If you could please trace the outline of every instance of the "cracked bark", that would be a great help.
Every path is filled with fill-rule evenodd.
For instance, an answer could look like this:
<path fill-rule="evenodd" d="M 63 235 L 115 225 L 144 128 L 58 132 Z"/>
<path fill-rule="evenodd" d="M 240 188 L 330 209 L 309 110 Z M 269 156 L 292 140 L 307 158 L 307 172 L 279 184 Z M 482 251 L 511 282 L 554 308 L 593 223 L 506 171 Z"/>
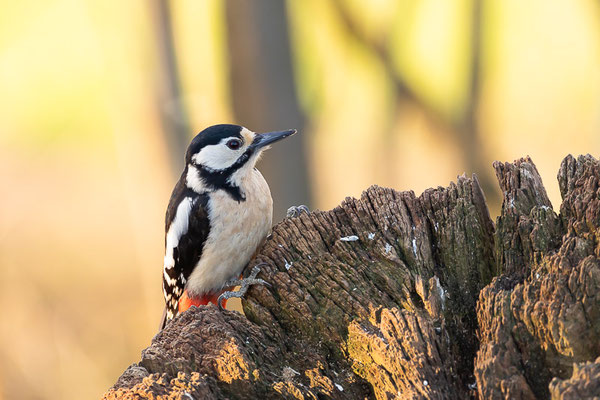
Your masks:
<path fill-rule="evenodd" d="M 494 164 L 504 195 L 502 213 L 498 220 L 496 236 L 496 255 L 504 272 L 480 293 L 477 312 L 480 324 L 480 347 L 475 364 L 475 375 L 482 398 L 574 398 L 570 387 L 580 385 L 579 367 L 573 367 L 573 363 L 600 362 L 596 359 L 600 354 L 600 244 L 600 191 L 598 185 L 600 178 L 600 162 L 589 155 L 576 158 L 569 156 L 563 160 L 557 175 L 563 200 L 559 215 L 554 212 L 547 197 L 537 170 L 529 158 L 522 159 L 512 164 Z M 579 391 L 580 399 L 600 396 L 598 383 L 585 385 L 587 392 Z"/>
<path fill-rule="evenodd" d="M 150 347 L 143 351 L 141 361 L 128 368 L 104 398 L 226 398 L 237 399 L 264 398 L 398 398 L 458 399 L 469 398 L 575 398 L 598 393 L 599 385 L 589 383 L 599 375 L 600 355 L 600 249 L 598 238 L 600 234 L 600 163 L 590 156 L 575 158 L 568 156 L 560 166 L 559 181 L 564 200 L 559 216 L 552 209 L 536 169 L 529 158 L 494 166 L 504 195 L 503 210 L 494 230 L 477 178 L 461 176 L 447 188 L 428 189 L 421 196 L 373 186 L 358 199 L 347 198 L 339 207 L 327 212 L 317 211 L 282 221 L 252 263 L 267 262 L 260 276 L 273 286 L 252 288 L 243 302 L 245 316 L 234 312 L 220 312 L 214 306 L 194 308 L 182 314 L 154 338 Z"/>

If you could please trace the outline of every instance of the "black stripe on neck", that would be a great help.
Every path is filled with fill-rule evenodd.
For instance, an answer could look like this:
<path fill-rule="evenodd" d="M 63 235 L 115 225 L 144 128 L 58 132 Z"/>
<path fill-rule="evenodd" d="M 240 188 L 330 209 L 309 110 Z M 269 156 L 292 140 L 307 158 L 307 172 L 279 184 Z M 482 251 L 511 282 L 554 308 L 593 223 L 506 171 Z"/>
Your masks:
<path fill-rule="evenodd" d="M 206 185 L 215 190 L 219 190 L 220 189 L 225 191 L 236 201 L 240 202 L 246 199 L 244 195 L 239 187 L 231 184 L 228 180 L 232 172 L 228 172 L 229 169 L 218 171 L 209 170 L 201 166 L 199 166 L 200 177 Z"/>
<path fill-rule="evenodd" d="M 238 170 L 246 164 L 254 153 L 253 149 L 249 148 L 240 156 L 236 162 L 229 167 L 223 170 L 212 170 L 201 165 L 197 165 L 200 172 L 200 176 L 204 183 L 215 190 L 220 189 L 224 190 L 236 201 L 240 202 L 246 200 L 245 194 L 241 191 L 240 187 L 231 184 L 228 180 L 234 172 Z"/>

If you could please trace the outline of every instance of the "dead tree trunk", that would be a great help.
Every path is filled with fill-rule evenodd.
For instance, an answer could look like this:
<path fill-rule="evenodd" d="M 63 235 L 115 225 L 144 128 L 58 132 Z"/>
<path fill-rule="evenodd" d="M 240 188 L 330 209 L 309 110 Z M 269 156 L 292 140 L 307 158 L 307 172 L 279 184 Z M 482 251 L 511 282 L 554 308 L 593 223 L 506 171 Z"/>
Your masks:
<path fill-rule="evenodd" d="M 536 169 L 529 157 L 510 164 L 494 164 L 505 197 L 496 232 L 477 179 L 461 177 L 447 188 L 428 189 L 421 196 L 372 186 L 358 199 L 346 199 L 339 207 L 327 212 L 318 211 L 279 223 L 256 259 L 269 264 L 260 275 L 273 286 L 251 288 L 244 302 L 245 315 L 220 311 L 215 307 L 191 308 L 155 337 L 150 347 L 143 351 L 141 361 L 128 368 L 104 398 L 175 398 L 192 399 L 215 398 L 245 399 L 264 398 L 381 398 L 463 399 L 468 398 L 583 398 L 600 392 L 600 163 L 590 156 L 575 158 L 566 157 L 558 174 L 564 201 L 559 216 L 552 209 Z"/>
<path fill-rule="evenodd" d="M 520 160 L 512 164 L 494 164 L 504 195 L 502 213 L 497 222 L 496 245 L 496 257 L 504 273 L 492 281 L 479 295 L 478 311 L 480 347 L 475 364 L 475 373 L 481 398 L 546 398 L 585 399 L 600 395 L 600 162 L 587 154 L 576 159 L 571 156 L 564 159 L 557 175 L 563 200 L 559 215 L 554 212 L 547 197 L 537 170 L 529 158 Z"/>

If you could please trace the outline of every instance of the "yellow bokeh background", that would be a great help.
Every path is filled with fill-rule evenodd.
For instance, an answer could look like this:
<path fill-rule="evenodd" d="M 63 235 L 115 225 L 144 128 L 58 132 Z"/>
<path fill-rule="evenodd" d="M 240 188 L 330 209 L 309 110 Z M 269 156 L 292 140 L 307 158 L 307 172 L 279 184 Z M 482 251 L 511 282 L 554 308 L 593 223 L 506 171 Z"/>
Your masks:
<path fill-rule="evenodd" d="M 227 43 L 233 21 L 227 18 L 224 0 L 180 0 L 168 2 L 181 96 L 168 102 L 161 94 L 161 53 L 157 50 L 156 1 L 124 1 L 25 0 L 18 2 L 3 1 L 0 26 L 0 300 L 3 311 L 0 329 L 0 399 L 74 399 L 99 397 L 140 354 L 156 332 L 162 310 L 161 275 L 164 241 L 164 210 L 177 175 L 162 118 L 182 104 L 188 117 L 189 137 L 211 124 L 238 121 L 232 105 L 231 58 Z M 562 159 L 567 153 L 600 155 L 600 5 L 594 0 L 481 1 L 477 0 L 290 0 L 286 2 L 286 19 L 295 87 L 305 123 L 303 129 L 312 208 L 331 209 L 346 196 L 357 196 L 372 183 L 418 193 L 429 187 L 444 186 L 463 173 L 477 173 L 484 186 L 492 214 L 497 214 L 500 202 L 491 164 L 530 155 L 538 167 L 555 208 L 561 204 L 555 176 Z M 283 188 L 272 187 L 274 200 L 279 209 L 292 204 L 278 204 Z"/>

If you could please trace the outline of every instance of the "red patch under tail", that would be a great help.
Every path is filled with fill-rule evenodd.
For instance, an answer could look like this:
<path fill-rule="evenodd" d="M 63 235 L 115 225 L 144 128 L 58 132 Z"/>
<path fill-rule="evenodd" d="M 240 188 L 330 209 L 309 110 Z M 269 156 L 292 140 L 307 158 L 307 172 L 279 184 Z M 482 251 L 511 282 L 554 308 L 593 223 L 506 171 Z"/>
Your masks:
<path fill-rule="evenodd" d="M 210 303 L 217 305 L 218 298 L 221 293 L 211 294 L 205 294 L 200 296 L 192 297 L 189 294 L 186 289 L 183 294 L 179 300 L 178 307 L 178 311 L 180 314 L 192 306 L 206 305 Z M 225 308 L 227 300 L 223 300 L 222 303 Z"/>

